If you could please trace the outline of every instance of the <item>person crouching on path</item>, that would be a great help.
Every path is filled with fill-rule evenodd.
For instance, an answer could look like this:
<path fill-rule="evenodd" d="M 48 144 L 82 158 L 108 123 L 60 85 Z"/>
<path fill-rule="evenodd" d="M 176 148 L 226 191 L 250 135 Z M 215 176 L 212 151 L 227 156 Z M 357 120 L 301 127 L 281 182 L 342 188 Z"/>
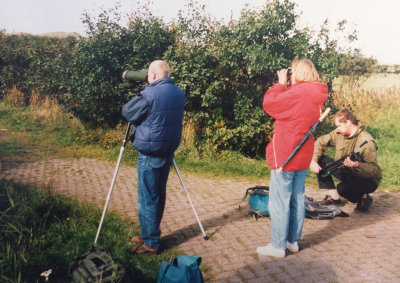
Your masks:
<path fill-rule="evenodd" d="M 288 80 L 287 76 L 288 68 L 277 71 L 278 81 L 264 94 L 263 109 L 275 120 L 273 136 L 266 149 L 266 160 L 271 170 L 269 198 L 269 209 L 271 221 L 270 234 L 270 243 L 266 246 L 257 247 L 257 253 L 275 257 L 286 257 L 285 248 L 292 252 L 299 252 L 298 242 L 301 237 L 304 219 L 305 206 L 304 202 L 305 196 L 305 178 L 313 156 L 314 142 L 313 136 L 307 141 L 289 163 L 284 167 L 282 172 L 278 173 L 278 168 L 282 165 L 293 149 L 308 131 L 311 126 L 318 120 L 322 112 L 324 102 L 329 94 L 327 85 L 319 82 L 320 78 L 312 62 L 306 59 L 299 60 L 295 59 L 292 63 L 291 85 L 287 86 Z"/>
<path fill-rule="evenodd" d="M 137 164 L 138 184 L 138 213 L 141 230 L 141 236 L 131 238 L 137 245 L 130 250 L 136 254 L 156 254 L 160 247 L 160 225 L 164 210 L 166 198 L 166 185 L 175 150 L 178 148 L 181 140 L 183 115 L 185 103 L 185 93 L 175 85 L 169 76 L 170 70 L 167 63 L 157 59 L 151 63 L 148 70 L 147 78 L 149 83 L 138 96 L 134 97 L 122 107 L 122 115 L 134 125 L 134 136 L 133 145 L 139 152 Z"/>
<path fill-rule="evenodd" d="M 367 212 L 372 204 L 372 198 L 368 195 L 377 189 L 382 177 L 381 170 L 377 162 L 377 146 L 372 136 L 368 133 L 350 110 L 346 109 L 341 109 L 334 116 L 335 124 L 337 128 L 331 132 L 318 138 L 315 142 L 313 160 L 310 166 L 310 170 L 317 175 L 320 190 L 321 189 L 328 189 L 328 194 L 320 203 L 324 205 L 335 204 L 341 204 L 341 196 L 353 203 L 357 203 L 355 210 L 361 212 Z M 322 168 L 335 161 L 333 159 L 323 154 L 328 146 L 336 147 L 335 160 L 339 160 L 342 157 L 351 154 L 357 147 L 361 156 L 361 160 L 357 161 L 353 161 L 348 156 L 343 162 L 343 168 L 332 173 L 340 182 L 336 190 L 332 175 L 325 176 L 320 172 Z M 365 141 L 367 143 L 360 147 Z"/>

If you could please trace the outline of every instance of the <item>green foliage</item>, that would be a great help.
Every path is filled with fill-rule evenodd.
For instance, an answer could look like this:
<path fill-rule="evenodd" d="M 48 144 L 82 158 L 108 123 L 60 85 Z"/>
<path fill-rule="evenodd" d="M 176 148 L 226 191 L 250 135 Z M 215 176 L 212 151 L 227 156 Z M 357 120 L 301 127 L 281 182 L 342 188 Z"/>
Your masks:
<path fill-rule="evenodd" d="M 174 71 L 175 82 L 184 89 L 187 96 L 186 113 L 186 119 L 194 121 L 202 130 L 198 132 L 197 138 L 211 141 L 215 150 L 234 149 L 253 155 L 261 155 L 272 130 L 272 123 L 261 107 L 263 95 L 269 85 L 275 81 L 275 71 L 281 68 L 287 67 L 298 52 L 302 51 L 298 44 L 304 37 L 303 33 L 295 31 L 295 23 L 294 4 L 287 2 L 272 1 L 261 11 L 244 10 L 239 21 L 232 21 L 226 26 L 210 18 L 205 16 L 201 8 L 190 2 L 188 15 L 184 16 L 181 11 L 178 21 L 173 25 L 176 32 L 175 44 L 170 47 L 165 56 Z"/>
<path fill-rule="evenodd" d="M 287 0 L 267 1 L 259 10 L 243 9 L 239 19 L 225 24 L 206 15 L 204 8 L 192 0 L 186 0 L 186 7 L 171 24 L 165 24 L 163 20 L 152 15 L 146 3 L 131 13 L 128 27 L 123 27 L 118 23 L 121 16 L 118 7 L 102 12 L 94 18 L 86 14 L 83 21 L 88 28 L 86 37 L 66 40 L 25 36 L 9 36 L 0 31 L 0 88 L 5 89 L 15 85 L 26 94 L 36 91 L 56 98 L 67 110 L 72 112 L 83 121 L 96 125 L 116 125 L 121 122 L 120 108 L 129 98 L 130 93 L 123 89 L 120 76 L 124 70 L 145 68 L 153 60 L 162 58 L 170 64 L 173 79 L 186 93 L 185 121 L 192 121 L 196 126 L 196 145 L 200 148 L 211 144 L 215 152 L 230 149 L 242 152 L 250 156 L 262 156 L 273 129 L 273 121 L 262 109 L 263 94 L 276 80 L 276 71 L 289 66 L 295 57 L 307 57 L 313 61 L 321 77 L 332 91 L 332 81 L 341 74 L 355 78 L 370 71 L 375 64 L 374 60 L 363 57 L 358 50 L 340 48 L 338 39 L 333 38 L 326 21 L 319 32 L 298 28 L 297 21 L 299 15 L 294 2 Z M 350 43 L 358 38 L 355 32 L 346 32 L 346 21 L 341 21 L 336 31 L 344 36 L 343 40 Z M 334 107 L 331 95 L 326 105 Z"/>
<path fill-rule="evenodd" d="M 66 38 L 54 38 L 26 35 L 7 35 L 3 32 L 0 32 L 0 89 L 2 90 L 16 86 L 19 89 L 26 95 L 26 100 L 28 100 L 28 96 L 34 91 L 44 94 L 51 95 L 55 95 L 65 93 L 69 83 L 70 67 L 69 67 L 77 39 L 72 37 Z"/>
<path fill-rule="evenodd" d="M 154 59 L 161 58 L 164 52 L 173 39 L 163 23 L 159 19 L 144 11 L 138 11 L 132 15 L 128 28 L 122 27 L 118 24 L 119 14 L 117 8 L 102 12 L 97 19 L 93 19 L 86 13 L 84 22 L 88 27 L 88 36 L 77 45 L 73 61 L 73 71 L 70 79 L 71 83 L 70 91 L 63 98 L 71 111 L 83 121 L 112 125 L 117 123 L 121 118 L 121 107 L 128 99 L 126 91 L 121 86 L 122 74 L 125 69 L 137 69 L 145 67 Z M 110 14 L 114 15 L 113 19 Z"/>

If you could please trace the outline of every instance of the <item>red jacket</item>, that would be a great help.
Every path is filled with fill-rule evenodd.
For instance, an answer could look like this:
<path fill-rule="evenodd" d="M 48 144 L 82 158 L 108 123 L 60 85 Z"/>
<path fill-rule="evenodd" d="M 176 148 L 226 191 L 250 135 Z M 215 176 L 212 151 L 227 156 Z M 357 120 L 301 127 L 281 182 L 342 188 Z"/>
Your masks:
<path fill-rule="evenodd" d="M 271 169 L 277 169 L 282 166 L 284 162 L 298 143 L 308 131 L 311 126 L 317 121 L 322 113 L 323 108 L 323 104 L 328 95 L 328 88 L 326 84 L 315 82 L 299 82 L 286 89 L 284 85 L 276 83 L 265 93 L 263 101 L 263 108 L 269 115 L 275 119 L 273 138 L 266 147 L 266 160 Z M 312 136 L 302 147 L 289 163 L 282 169 L 285 171 L 295 171 L 309 168 L 312 159 L 314 147 L 314 137 Z"/>

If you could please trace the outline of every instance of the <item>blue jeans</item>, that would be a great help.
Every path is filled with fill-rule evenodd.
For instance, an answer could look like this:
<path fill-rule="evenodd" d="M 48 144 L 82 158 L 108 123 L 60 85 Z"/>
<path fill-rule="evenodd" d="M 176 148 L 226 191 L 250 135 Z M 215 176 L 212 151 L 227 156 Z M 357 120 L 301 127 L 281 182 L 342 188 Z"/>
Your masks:
<path fill-rule="evenodd" d="M 138 173 L 138 213 L 141 230 L 141 238 L 148 247 L 159 250 L 160 244 L 160 238 L 161 232 L 159 228 L 164 210 L 166 198 L 166 185 L 170 169 L 172 163 L 173 155 L 169 157 L 153 157 L 140 153 L 138 159 L 137 167 Z"/>
<path fill-rule="evenodd" d="M 279 173 L 275 169 L 271 171 L 269 201 L 268 205 L 271 221 L 271 242 L 274 247 L 278 248 L 285 249 L 287 241 L 292 243 L 299 241 L 301 237 L 305 213 L 305 178 L 307 174 L 307 169 L 295 171 L 283 171 Z"/>

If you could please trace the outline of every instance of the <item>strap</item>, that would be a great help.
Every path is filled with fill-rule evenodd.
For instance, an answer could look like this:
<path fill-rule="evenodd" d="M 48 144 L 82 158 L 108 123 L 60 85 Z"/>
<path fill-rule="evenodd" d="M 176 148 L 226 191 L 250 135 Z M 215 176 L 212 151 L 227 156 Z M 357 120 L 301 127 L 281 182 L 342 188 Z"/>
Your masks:
<path fill-rule="evenodd" d="M 267 186 L 260 186 L 256 185 L 258 186 L 252 187 L 247 189 L 245 194 L 243 198 L 242 199 L 239 204 L 239 209 L 238 207 L 239 211 L 241 209 L 241 205 L 242 203 L 247 197 L 250 194 L 249 191 L 264 190 L 269 191 L 269 187 Z"/>
<path fill-rule="evenodd" d="M 239 204 L 239 208 L 238 208 L 240 211 L 241 207 L 240 206 L 242 202 L 246 199 L 249 193 L 249 190 L 253 190 L 255 188 L 248 188 L 246 191 L 245 195 L 244 196 L 240 202 Z"/>
<path fill-rule="evenodd" d="M 171 262 L 167 262 L 168 264 L 164 271 L 160 281 L 158 281 L 162 283 L 167 272 L 169 268 L 173 265 L 177 266 L 177 258 L 175 258 L 171 264 Z"/>

